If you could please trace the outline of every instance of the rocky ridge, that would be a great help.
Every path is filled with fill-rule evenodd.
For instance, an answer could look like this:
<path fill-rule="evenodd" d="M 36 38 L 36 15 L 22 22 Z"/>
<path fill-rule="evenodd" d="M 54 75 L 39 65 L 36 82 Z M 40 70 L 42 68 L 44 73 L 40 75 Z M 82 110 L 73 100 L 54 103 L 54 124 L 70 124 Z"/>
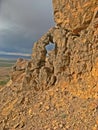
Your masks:
<path fill-rule="evenodd" d="M 1 115 L 0 120 L 0 126 L 2 130 L 20 129 L 27 130 L 90 130 L 98 130 L 98 24 L 98 4 L 97 0 L 80 0 L 76 1 L 70 0 L 66 0 L 66 2 L 63 0 L 53 0 L 54 13 L 54 17 L 57 25 L 51 29 L 45 34 L 34 44 L 32 56 L 31 60 L 27 61 L 23 59 L 18 59 L 16 63 L 13 67 L 11 78 L 10 82 L 2 89 L 0 89 L 0 105 L 1 106 L 0 111 Z M 47 51 L 46 46 L 50 44 L 50 43 L 54 44 L 56 48 L 51 51 Z"/>
<path fill-rule="evenodd" d="M 98 26 L 98 1 L 96 0 L 74 0 L 76 1 L 72 0 L 56 0 L 58 1 L 53 0 L 54 13 L 54 17 L 55 21 L 56 22 L 58 26 L 62 27 L 63 29 L 66 28 L 69 30 L 71 30 L 75 33 L 80 32 L 80 31 L 85 29 L 91 25 L 93 22 L 94 26 Z M 95 17 L 96 19 L 94 22 Z"/>

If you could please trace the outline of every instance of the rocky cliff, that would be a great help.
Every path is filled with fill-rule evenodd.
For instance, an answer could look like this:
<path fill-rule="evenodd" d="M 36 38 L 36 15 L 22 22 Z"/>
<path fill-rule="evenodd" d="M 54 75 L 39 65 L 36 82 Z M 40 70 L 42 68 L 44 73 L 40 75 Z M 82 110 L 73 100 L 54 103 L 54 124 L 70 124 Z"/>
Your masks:
<path fill-rule="evenodd" d="M 73 32 L 77 32 L 76 33 L 87 28 L 92 24 L 95 26 L 97 26 L 98 22 L 97 24 L 98 12 L 97 13 L 98 9 L 98 1 L 96 0 L 74 0 L 76 1 L 72 0 L 65 0 L 67 1 L 63 0 L 53 0 L 54 11 L 54 15 L 55 21 L 57 24 L 59 26 L 66 29 L 66 28 L 73 31 Z"/>
<path fill-rule="evenodd" d="M 16 63 L 13 67 L 11 78 L 10 82 L 4 88 L 0 90 L 0 106 L 1 106 L 0 111 L 1 115 L 0 120 L 0 127 L 4 130 L 18 129 L 29 130 L 98 130 L 98 1 L 96 0 L 53 0 L 54 16 L 56 26 L 51 28 L 48 32 L 41 37 L 34 45 L 31 60 L 27 61 L 23 59 L 18 59 Z M 47 51 L 46 46 L 52 43 L 56 47 L 51 51 Z"/>

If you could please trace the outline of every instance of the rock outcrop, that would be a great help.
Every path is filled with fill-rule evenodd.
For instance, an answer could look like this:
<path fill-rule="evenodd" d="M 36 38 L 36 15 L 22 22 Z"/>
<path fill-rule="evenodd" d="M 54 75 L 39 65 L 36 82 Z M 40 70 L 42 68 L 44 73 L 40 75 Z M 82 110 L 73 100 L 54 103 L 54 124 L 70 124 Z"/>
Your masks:
<path fill-rule="evenodd" d="M 45 34 L 36 42 L 34 44 L 32 56 L 31 60 L 27 61 L 23 59 L 18 59 L 16 64 L 14 65 L 12 73 L 10 82 L 6 88 L 2 90 L 1 98 L 5 97 L 6 93 L 8 95 L 8 99 L 5 104 L 1 107 L 0 111 L 2 116 L 1 124 L 2 128 L 16 129 L 31 130 L 29 129 L 36 130 L 47 130 L 51 129 L 64 130 L 98 130 L 98 68 L 98 1 L 96 0 L 53 0 L 54 13 L 54 17 L 56 24 L 56 26 L 52 28 Z M 51 43 L 56 46 L 52 51 L 47 51 L 46 46 Z M 61 120 L 60 112 L 62 115 L 62 111 L 64 113 L 62 118 Z M 14 123 L 11 122 L 11 118 L 17 122 Z M 20 114 L 19 117 L 17 115 L 14 115 L 14 112 Z M 56 116 L 56 112 L 58 112 L 59 118 L 55 117 Z M 51 120 L 54 121 L 54 125 L 50 123 Z M 1 104 L 5 102 L 2 98 Z M 18 105 L 22 106 L 16 109 Z M 32 122 L 28 123 L 28 120 Z M 51 116 L 52 113 L 54 117 Z M 21 120 L 21 122 L 18 121 Z M 55 123 L 58 122 L 58 124 Z"/>
<path fill-rule="evenodd" d="M 98 23 L 98 1 L 96 0 L 74 0 L 76 1 L 72 0 L 65 0 L 67 1 L 63 0 L 53 0 L 54 11 L 54 15 L 55 21 L 56 22 L 58 26 L 63 27 L 61 28 L 71 30 L 76 33 L 81 31 L 82 30 L 86 29 L 88 27 L 92 24 L 94 24 L 95 27 Z M 95 18 L 95 22 L 94 20 Z"/>
<path fill-rule="evenodd" d="M 97 40 L 98 40 L 97 34 L 97 30 L 98 29 L 93 26 L 81 31 L 78 35 L 68 30 L 63 30 L 62 28 L 56 27 L 51 28 L 43 37 L 34 44 L 32 58 L 30 61 L 26 62 L 23 60 L 19 60 L 13 68 L 12 81 L 12 82 L 15 86 L 15 82 L 14 78 L 15 79 L 17 83 L 17 75 L 20 80 L 21 78 L 22 87 L 26 89 L 26 85 L 33 89 L 37 90 L 41 90 L 46 89 L 53 85 L 58 84 L 60 80 L 64 79 L 62 80 L 69 82 L 69 85 L 76 77 L 77 81 L 77 84 L 81 84 L 82 85 L 82 82 L 87 82 L 85 79 L 86 75 L 87 77 L 89 76 L 95 78 L 94 74 L 92 75 L 93 70 L 95 69 L 95 65 L 97 64 L 98 52 L 98 44 Z M 54 44 L 55 44 L 55 49 L 51 51 L 47 52 L 46 47 L 50 42 Z M 96 87 L 97 83 L 97 81 L 94 83 Z M 81 83 L 80 83 L 79 79 L 81 79 Z M 15 77 L 16 74 L 16 78 L 13 77 Z M 88 84 L 90 83 L 85 83 Z"/>

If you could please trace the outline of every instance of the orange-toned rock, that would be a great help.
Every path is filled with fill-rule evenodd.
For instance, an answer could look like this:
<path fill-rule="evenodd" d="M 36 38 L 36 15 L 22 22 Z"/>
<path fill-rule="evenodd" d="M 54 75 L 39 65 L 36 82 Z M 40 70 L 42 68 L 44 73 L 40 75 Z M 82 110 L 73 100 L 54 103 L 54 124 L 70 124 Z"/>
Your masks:
<path fill-rule="evenodd" d="M 49 30 L 48 32 L 41 37 L 38 41 L 34 43 L 33 51 L 31 60 L 27 61 L 23 59 L 18 59 L 15 65 L 14 65 L 10 82 L 4 88 L 0 87 L 0 130 L 20 129 L 27 130 L 49 130 L 55 129 L 78 130 L 98 130 L 98 27 L 98 0 L 53 0 L 54 11 L 54 15 L 55 19 L 57 25 Z M 47 51 L 46 46 L 50 43 L 54 43 L 55 47 L 52 51 Z"/>
<path fill-rule="evenodd" d="M 54 18 L 57 25 L 63 28 L 71 30 L 74 32 L 78 32 L 82 30 L 87 28 L 94 20 L 95 19 L 97 19 L 98 21 L 98 0 L 69 0 L 71 1 L 67 0 L 66 1 L 64 0 L 53 0 L 54 14 Z M 98 24 L 94 25 L 97 26 L 97 25 Z"/>

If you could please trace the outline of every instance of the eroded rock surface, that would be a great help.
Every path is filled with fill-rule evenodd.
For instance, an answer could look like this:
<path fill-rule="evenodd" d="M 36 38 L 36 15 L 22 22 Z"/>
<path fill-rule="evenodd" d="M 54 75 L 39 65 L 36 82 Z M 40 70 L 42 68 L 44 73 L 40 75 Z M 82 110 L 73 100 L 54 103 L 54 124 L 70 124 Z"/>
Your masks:
<path fill-rule="evenodd" d="M 64 28 L 67 29 L 71 30 L 76 33 L 79 31 L 80 31 L 86 28 L 91 24 L 95 24 L 95 27 L 97 23 L 98 25 L 98 1 L 96 0 L 65 0 L 67 1 L 63 0 L 53 0 L 54 11 L 54 15 L 55 21 L 57 24 L 58 25 L 64 29 Z M 95 23 L 94 21 L 95 18 Z"/>
<path fill-rule="evenodd" d="M 56 20 L 56 26 L 52 28 L 37 41 L 34 44 L 33 50 L 32 57 L 29 61 L 22 59 L 18 59 L 16 63 L 13 68 L 11 79 L 7 86 L 0 90 L 0 126 L 1 130 L 38 130 L 98 130 L 98 20 L 97 14 L 98 16 L 97 8 L 98 4 L 97 0 L 75 0 L 77 1 L 69 0 L 53 0 L 54 12 L 55 22 Z M 51 43 L 56 46 L 52 51 L 47 51 L 46 46 Z"/>
<path fill-rule="evenodd" d="M 46 89 L 50 86 L 56 84 L 63 78 L 65 82 L 66 81 L 70 83 L 74 78 L 74 75 L 77 79 L 77 84 L 80 77 L 85 81 L 83 82 L 87 82 L 81 76 L 86 74 L 88 75 L 91 73 L 97 62 L 98 54 L 98 41 L 97 43 L 98 37 L 97 38 L 98 33 L 97 28 L 94 27 L 94 26 L 90 26 L 92 27 L 83 30 L 77 35 L 68 30 L 63 30 L 62 28 L 56 27 L 51 28 L 41 39 L 37 41 L 34 45 L 32 56 L 32 59 L 28 62 L 24 60 L 18 60 L 16 64 L 13 68 L 12 80 L 14 81 L 15 74 L 16 75 L 21 75 L 22 82 L 22 86 L 25 87 L 29 85 L 29 87 L 34 88 L 37 90 Z M 50 42 L 54 44 L 55 44 L 55 49 L 47 52 L 46 47 Z"/>

